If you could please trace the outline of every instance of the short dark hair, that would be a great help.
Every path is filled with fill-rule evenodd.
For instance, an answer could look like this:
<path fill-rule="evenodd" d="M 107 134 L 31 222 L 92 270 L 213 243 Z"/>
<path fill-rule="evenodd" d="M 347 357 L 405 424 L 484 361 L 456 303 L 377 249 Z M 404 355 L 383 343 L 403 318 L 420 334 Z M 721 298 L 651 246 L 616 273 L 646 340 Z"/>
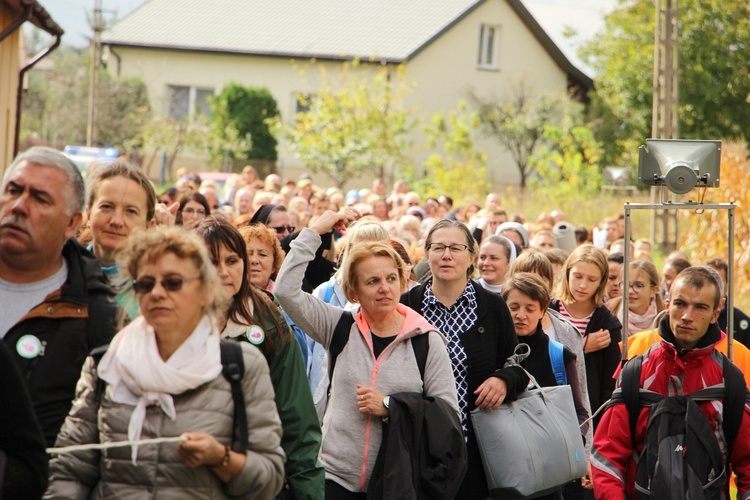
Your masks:
<path fill-rule="evenodd" d="M 708 266 L 692 266 L 680 272 L 675 279 L 672 285 L 672 291 L 678 283 L 687 285 L 697 289 L 701 289 L 709 284 L 715 289 L 714 300 L 714 309 L 719 307 L 721 300 L 724 296 L 724 286 L 721 277 L 716 270 Z"/>
<path fill-rule="evenodd" d="M 624 254 L 621 252 L 613 252 L 615 253 L 610 253 L 607 258 L 607 262 L 612 262 L 620 264 L 624 264 Z"/>
<path fill-rule="evenodd" d="M 533 273 L 519 272 L 509 277 L 503 285 L 501 293 L 502 298 L 507 301 L 508 296 L 512 290 L 517 290 L 540 304 L 542 312 L 546 312 L 550 302 L 550 291 L 541 276 Z"/>

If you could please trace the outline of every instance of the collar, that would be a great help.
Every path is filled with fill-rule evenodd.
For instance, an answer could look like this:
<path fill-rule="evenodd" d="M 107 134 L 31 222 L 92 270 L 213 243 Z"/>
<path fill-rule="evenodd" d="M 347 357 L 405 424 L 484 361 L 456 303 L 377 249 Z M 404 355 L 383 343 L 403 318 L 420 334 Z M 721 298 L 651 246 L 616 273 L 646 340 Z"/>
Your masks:
<path fill-rule="evenodd" d="M 470 304 L 476 304 L 477 300 L 475 291 L 470 280 L 467 280 L 467 285 L 462 293 L 448 309 L 452 309 L 461 302 L 466 301 Z M 425 285 L 425 292 L 423 300 L 424 307 L 433 307 L 439 304 L 444 307 L 446 306 L 440 302 L 434 294 L 432 288 L 432 279 Z"/>
<path fill-rule="evenodd" d="M 698 342 L 694 348 L 690 349 L 681 349 L 677 347 L 674 334 L 669 324 L 669 318 L 666 314 L 661 320 L 659 324 L 659 334 L 663 340 L 671 346 L 677 353 L 681 357 L 692 351 L 703 349 L 713 346 L 722 339 L 722 333 L 717 322 L 710 324 L 705 334 Z"/>

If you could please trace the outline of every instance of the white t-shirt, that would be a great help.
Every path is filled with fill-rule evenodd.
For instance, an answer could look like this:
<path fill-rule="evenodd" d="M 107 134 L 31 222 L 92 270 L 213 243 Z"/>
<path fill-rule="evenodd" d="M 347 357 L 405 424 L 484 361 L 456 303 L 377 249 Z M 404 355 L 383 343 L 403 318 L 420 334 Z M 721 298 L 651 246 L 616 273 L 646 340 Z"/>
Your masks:
<path fill-rule="evenodd" d="M 30 311 L 39 304 L 51 293 L 61 288 L 68 276 L 68 267 L 66 262 L 63 258 L 63 263 L 59 271 L 47 278 L 38 282 L 18 284 L 9 282 L 0 278 L 0 338 L 4 337 L 10 329 Z"/>

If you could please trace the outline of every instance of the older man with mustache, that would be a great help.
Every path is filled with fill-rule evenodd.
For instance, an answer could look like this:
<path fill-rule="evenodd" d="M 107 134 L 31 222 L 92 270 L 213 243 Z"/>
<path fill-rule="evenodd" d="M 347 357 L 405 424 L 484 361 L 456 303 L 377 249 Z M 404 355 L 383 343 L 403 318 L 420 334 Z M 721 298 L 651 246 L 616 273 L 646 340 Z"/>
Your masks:
<path fill-rule="evenodd" d="M 108 343 L 116 331 L 117 304 L 112 300 L 113 294 L 96 259 L 73 239 L 81 223 L 85 194 L 84 182 L 75 164 L 59 152 L 49 148 L 35 147 L 18 156 L 6 170 L 0 195 L 0 337 L 10 349 L 21 370 L 32 400 L 36 416 L 41 426 L 48 446 L 52 446 L 74 398 L 74 390 L 84 361 L 92 349 Z"/>

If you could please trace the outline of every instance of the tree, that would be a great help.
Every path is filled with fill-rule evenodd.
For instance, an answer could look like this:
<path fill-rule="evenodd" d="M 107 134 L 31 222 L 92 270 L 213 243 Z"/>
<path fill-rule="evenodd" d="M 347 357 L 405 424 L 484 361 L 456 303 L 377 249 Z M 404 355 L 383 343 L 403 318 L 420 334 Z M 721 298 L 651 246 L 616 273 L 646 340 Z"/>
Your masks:
<path fill-rule="evenodd" d="M 582 105 L 568 100 L 563 107 L 563 119 L 560 125 L 545 125 L 543 137 L 545 145 L 540 148 L 529 161 L 539 175 L 530 182 L 536 189 L 543 192 L 542 196 L 555 203 L 565 199 L 578 198 L 590 199 L 599 195 L 602 182 L 602 176 L 600 162 L 603 155 L 603 148 L 595 139 L 593 131 L 584 125 Z"/>
<path fill-rule="evenodd" d="M 716 139 L 734 137 L 747 141 L 750 128 L 750 116 L 746 111 L 750 86 L 746 71 L 750 58 L 750 23 L 746 2 L 730 2 L 719 0 L 681 0 L 679 13 L 680 89 L 679 123 L 681 137 L 688 139 Z M 652 100 L 654 25 L 654 0 L 625 0 L 606 17 L 603 32 L 582 45 L 580 55 L 596 72 L 597 91 L 592 100 L 592 123 L 598 140 L 606 146 L 605 162 L 616 165 L 619 158 L 627 158 L 632 165 L 636 157 L 637 145 L 650 135 Z"/>
<path fill-rule="evenodd" d="M 275 135 L 289 141 L 291 152 L 305 163 L 312 171 L 326 173 L 340 189 L 347 181 L 368 171 L 379 170 L 405 156 L 409 147 L 406 135 L 416 124 L 409 111 L 401 106 L 409 86 L 405 80 L 403 67 L 396 68 L 384 66 L 375 69 L 371 66 L 362 64 L 355 60 L 343 64 L 340 72 L 334 77 L 330 76 L 324 66 L 320 66 L 321 83 L 312 95 L 298 96 L 302 105 L 308 109 L 297 114 L 292 125 L 283 123 L 279 117 L 269 119 L 271 129 Z"/>
<path fill-rule="evenodd" d="M 503 99 L 479 96 L 473 90 L 468 93 L 471 102 L 477 108 L 484 132 L 487 136 L 496 140 L 509 151 L 519 171 L 521 190 L 525 189 L 529 177 L 533 172 L 533 167 L 529 162 L 532 154 L 543 138 L 545 126 L 558 121 L 560 113 L 560 104 L 565 98 L 559 93 L 546 93 L 534 94 L 530 86 L 520 81 L 512 86 L 510 97 Z"/>
<path fill-rule="evenodd" d="M 484 198 L 490 189 L 486 179 L 487 155 L 476 149 L 473 137 L 481 124 L 477 112 L 467 113 L 465 102 L 460 101 L 457 110 L 432 114 L 430 125 L 426 125 L 422 128 L 428 135 L 427 143 L 430 148 L 436 148 L 438 144 L 442 145 L 442 153 L 432 153 L 424 163 L 426 171 L 422 180 L 415 182 L 419 187 L 419 191 L 425 196 L 437 197 L 449 193 L 454 199 L 455 205 L 461 205 L 471 201 Z"/>
<path fill-rule="evenodd" d="M 243 158 L 277 161 L 277 141 L 269 129 L 269 125 L 265 120 L 279 115 L 277 103 L 268 88 L 246 87 L 236 83 L 229 83 L 211 102 L 212 123 L 217 131 L 233 127 L 240 137 L 252 136 L 252 142 L 244 152 Z M 232 137 L 226 135 L 225 142 L 232 142 Z"/>
<path fill-rule="evenodd" d="M 48 144 L 84 144 L 86 140 L 88 91 L 89 52 L 62 46 L 48 57 L 53 64 L 51 69 L 30 71 L 29 76 L 29 89 L 23 101 L 22 130 L 22 139 L 35 134 Z M 145 84 L 137 78 L 118 78 L 102 70 L 100 74 L 98 98 L 96 102 L 97 116 L 95 124 L 99 146 L 113 146 L 121 148 L 138 133 L 139 129 L 147 119 L 149 111 L 148 97 Z"/>

